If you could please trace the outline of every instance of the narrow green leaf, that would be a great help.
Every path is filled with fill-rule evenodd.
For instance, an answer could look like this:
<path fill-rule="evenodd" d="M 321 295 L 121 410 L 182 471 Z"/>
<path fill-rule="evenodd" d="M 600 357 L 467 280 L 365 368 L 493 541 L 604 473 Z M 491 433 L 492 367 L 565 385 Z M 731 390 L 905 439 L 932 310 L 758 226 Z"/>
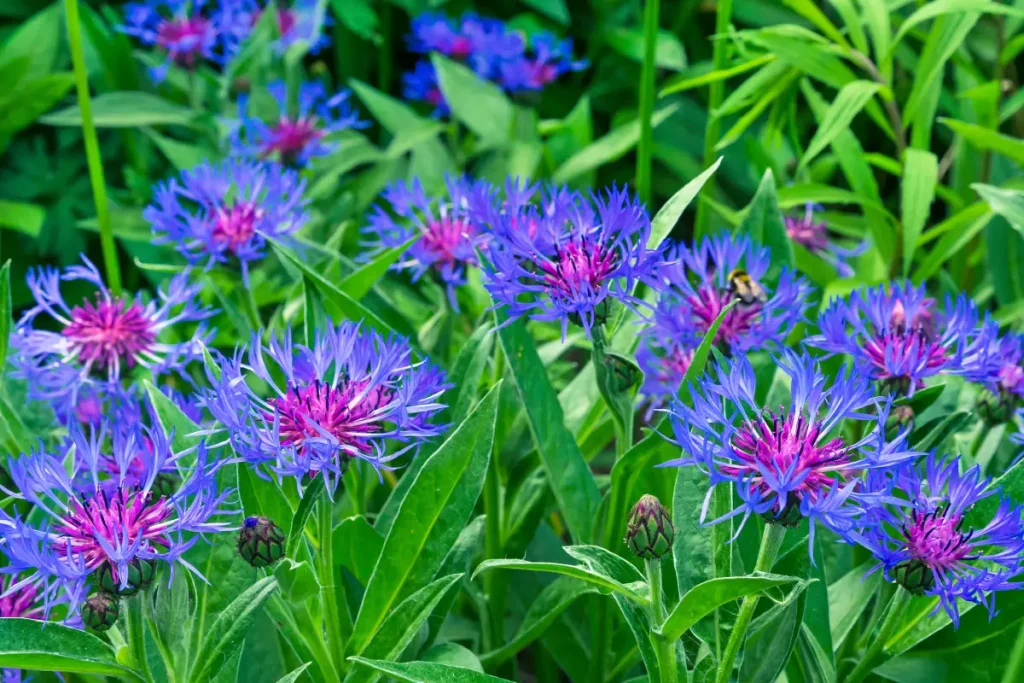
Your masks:
<path fill-rule="evenodd" d="M 702 618 L 714 612 L 717 608 L 748 595 L 753 595 L 773 587 L 795 583 L 800 580 L 795 577 L 766 574 L 746 577 L 726 577 L 711 579 L 695 586 L 684 595 L 658 631 L 671 641 L 680 637 Z"/>
<path fill-rule="evenodd" d="M 943 444 L 947 438 L 961 430 L 974 421 L 974 415 L 966 411 L 957 411 L 947 415 L 941 416 L 915 429 L 909 442 L 910 446 L 919 451 L 926 452 Z"/>
<path fill-rule="evenodd" d="M 946 14 L 972 12 L 998 14 L 1020 18 L 1024 18 L 1024 10 L 1003 4 L 986 0 L 933 0 L 921 6 L 901 23 L 900 27 L 893 40 L 893 49 L 916 26 L 928 20 Z"/>
<path fill-rule="evenodd" d="M 92 117 L 97 128 L 136 128 L 144 126 L 175 124 L 185 126 L 192 126 L 197 113 L 189 108 L 174 104 L 156 95 L 140 91 L 101 93 L 92 99 Z M 41 118 L 41 122 L 53 126 L 63 126 L 80 127 L 82 123 L 79 107 L 75 105 Z"/>
<path fill-rule="evenodd" d="M 855 117 L 880 88 L 879 84 L 871 81 L 857 80 L 843 86 L 822 119 L 800 162 L 799 167 L 804 168 L 815 158 L 842 132 L 847 130 Z"/>
<path fill-rule="evenodd" d="M 888 73 L 891 60 L 888 56 L 890 52 L 891 36 L 891 24 L 888 11 L 884 0 L 860 0 L 867 30 L 871 37 L 874 51 L 875 61 L 884 75 Z"/>
<path fill-rule="evenodd" d="M 810 0 L 783 0 L 785 4 L 807 19 L 819 29 L 826 36 L 834 42 L 844 47 L 850 48 L 850 46 L 842 32 L 837 28 L 819 8 L 817 3 Z"/>
<path fill-rule="evenodd" d="M 212 157 L 210 152 L 198 146 L 183 142 L 161 135 L 151 128 L 142 126 L 141 131 L 154 142 L 154 143 L 173 165 L 179 170 L 189 170 L 201 164 Z"/>
<path fill-rule="evenodd" d="M 926 254 L 922 263 L 915 269 L 913 279 L 915 283 L 920 283 L 936 274 L 945 262 L 966 247 L 976 236 L 982 232 L 992 219 L 995 214 L 987 210 L 987 206 L 983 203 L 979 203 L 980 215 L 967 225 L 958 229 L 950 230 L 944 234 L 937 244 L 918 253 Z M 922 238 L 938 230 L 939 226 L 925 233 Z M 975 213 L 968 208 L 965 212 Z M 919 246 L 923 240 L 919 239 Z"/>
<path fill-rule="evenodd" d="M 369 580 L 347 649 L 351 654 L 360 654 L 395 605 L 431 580 L 469 519 L 481 491 L 492 448 L 499 384 L 490 391 L 476 408 L 422 466 L 404 499 L 388 534 L 376 566 Z"/>
<path fill-rule="evenodd" d="M 351 657 L 350 660 L 362 666 L 368 667 L 393 679 L 407 683 L 508 683 L 504 679 L 464 668 L 435 663 L 421 662 L 398 663 L 394 662 L 366 659 L 359 657 Z"/>
<path fill-rule="evenodd" d="M 684 69 L 687 65 L 687 61 L 684 47 L 680 39 L 668 31 L 660 30 L 656 36 L 655 57 L 656 67 L 677 71 Z M 625 28 L 619 27 L 611 30 L 606 36 L 606 40 L 609 46 L 624 56 L 639 63 L 643 63 L 644 53 L 644 41 L 643 30 L 636 28 Z"/>
<path fill-rule="evenodd" d="M 523 0 L 524 3 L 549 17 L 559 23 L 566 26 L 570 24 L 571 17 L 565 0 Z"/>
<path fill-rule="evenodd" d="M 277 683 L 295 683 L 310 665 L 308 661 L 278 680 Z"/>
<path fill-rule="evenodd" d="M 515 559 L 495 559 L 484 561 L 478 566 L 473 575 L 474 579 L 483 572 L 498 569 L 508 569 L 524 571 L 553 573 L 581 580 L 594 586 L 604 593 L 618 593 L 637 603 L 646 604 L 649 600 L 634 589 L 601 573 L 582 566 L 565 564 L 553 562 L 533 562 Z"/>
<path fill-rule="evenodd" d="M 0 368 L 6 368 L 6 361 L 9 344 L 10 331 L 12 326 L 12 306 L 10 284 L 10 275 L 11 261 L 7 260 L 0 269 Z M 2 375 L 0 375 L 0 383 L 2 383 Z"/>
<path fill-rule="evenodd" d="M 219 671 L 223 664 L 240 648 L 252 624 L 261 610 L 264 603 L 278 587 L 277 580 L 272 576 L 261 579 L 240 595 L 222 612 L 218 616 L 207 634 L 202 637 L 193 667 L 192 680 L 206 680 Z"/>
<path fill-rule="evenodd" d="M 313 477 L 305 487 L 301 500 L 292 518 L 287 539 L 287 556 L 296 557 L 297 548 L 303 537 L 308 520 L 314 509 L 325 493 L 325 477 L 322 475 Z"/>
<path fill-rule="evenodd" d="M 1024 141 L 1010 136 L 1003 135 L 992 129 L 976 124 L 941 117 L 937 119 L 972 145 L 982 150 L 990 150 L 1014 160 L 1019 164 L 1024 164 Z"/>
<path fill-rule="evenodd" d="M 379 20 L 369 0 L 329 0 L 334 12 L 334 16 L 338 17 L 345 26 L 355 34 L 366 40 L 379 42 L 377 31 Z"/>
<path fill-rule="evenodd" d="M 903 271 L 905 276 L 909 274 L 910 268 L 919 237 L 927 221 L 935 194 L 935 188 L 938 178 L 938 161 L 935 155 L 930 152 L 916 149 L 908 149 L 906 153 L 901 186 L 901 219 L 903 226 Z"/>
<path fill-rule="evenodd" d="M 0 668 L 120 676 L 143 680 L 134 671 L 120 664 L 109 645 L 90 633 L 54 623 L 31 619 L 13 618 L 2 618 L 0 622 Z"/>
<path fill-rule="evenodd" d="M 775 181 L 771 169 L 767 169 L 754 197 L 746 209 L 743 219 L 736 232 L 749 234 L 754 241 L 770 248 L 773 266 L 792 266 L 794 262 L 792 244 L 787 233 L 779 205 Z"/>
<path fill-rule="evenodd" d="M 654 217 L 651 224 L 651 233 L 647 243 L 648 249 L 655 250 L 670 233 L 687 207 L 699 193 L 707 180 L 716 172 L 724 157 L 719 157 L 717 161 L 697 176 L 688 182 L 665 203 Z"/>
<path fill-rule="evenodd" d="M 669 95 L 724 80 L 767 64 L 775 60 L 774 54 L 760 56 L 725 69 L 714 71 L 698 76 L 673 79 L 668 82 L 659 93 L 659 97 L 665 97 Z"/>
<path fill-rule="evenodd" d="M 342 279 L 337 288 L 356 301 L 361 300 L 410 247 L 420 239 L 420 235 L 417 234 L 398 246 L 386 249 L 369 262 L 363 265 Z"/>
<path fill-rule="evenodd" d="M 945 18 L 933 26 L 914 72 L 914 79 L 911 91 L 903 108 L 904 125 L 913 120 L 916 128 L 922 125 L 930 126 L 933 118 L 925 112 L 923 118 L 917 118 L 917 109 L 925 102 L 933 102 L 929 109 L 934 110 L 938 100 L 937 96 L 941 74 L 950 58 L 958 50 L 974 27 L 981 15 L 977 13 L 968 13 Z"/>
<path fill-rule="evenodd" d="M 432 53 L 431 60 L 436 71 L 439 85 L 452 111 L 452 115 L 486 141 L 503 142 L 509 140 L 514 116 L 512 105 L 500 87 L 476 75 L 468 67 L 448 59 L 437 53 Z"/>

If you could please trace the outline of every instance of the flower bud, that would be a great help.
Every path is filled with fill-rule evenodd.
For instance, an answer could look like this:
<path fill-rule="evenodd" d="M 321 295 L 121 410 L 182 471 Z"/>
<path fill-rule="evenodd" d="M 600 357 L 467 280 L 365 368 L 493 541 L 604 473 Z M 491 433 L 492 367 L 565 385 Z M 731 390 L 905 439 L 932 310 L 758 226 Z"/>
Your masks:
<path fill-rule="evenodd" d="M 153 560 L 135 558 L 128 563 L 128 570 L 127 583 L 123 588 L 120 575 L 115 577 L 112 565 L 106 561 L 97 571 L 97 584 L 102 591 L 118 596 L 125 597 L 133 596 L 141 590 L 148 590 L 152 585 L 156 575 L 157 565 Z"/>
<path fill-rule="evenodd" d="M 161 472 L 157 474 L 151 489 L 152 496 L 156 499 L 163 497 L 168 498 L 174 495 L 177 491 L 182 481 L 180 476 L 172 472 Z"/>
<path fill-rule="evenodd" d="M 247 517 L 244 522 L 238 538 L 238 553 L 253 567 L 267 567 L 281 559 L 285 554 L 285 536 L 274 522 L 264 517 Z"/>
<path fill-rule="evenodd" d="M 979 414 L 988 425 L 995 425 L 1007 422 L 1011 420 L 1017 407 L 1017 396 L 1001 389 L 997 395 L 985 390 L 977 399 L 976 406 Z"/>
<path fill-rule="evenodd" d="M 615 393 L 625 393 L 638 383 L 642 377 L 642 372 L 635 362 L 619 354 L 608 352 L 604 357 L 603 362 L 606 366 L 608 371 L 609 389 Z"/>
<path fill-rule="evenodd" d="M 640 498 L 630 513 L 625 540 L 630 549 L 639 557 L 646 559 L 659 559 L 671 549 L 674 538 L 674 529 L 669 513 L 655 496 L 647 494 Z"/>
<path fill-rule="evenodd" d="M 794 498 L 790 497 L 785 507 L 777 515 L 773 510 L 769 510 L 761 515 L 766 524 L 780 525 L 787 528 L 792 528 L 798 525 L 803 516 L 800 510 L 800 505 Z"/>
<path fill-rule="evenodd" d="M 887 439 L 892 439 L 902 432 L 908 432 L 914 428 L 915 413 L 912 407 L 908 405 L 895 405 L 891 409 L 885 424 L 885 434 Z"/>
<path fill-rule="evenodd" d="M 934 587 L 935 579 L 933 571 L 923 562 L 917 559 L 912 559 L 900 563 L 893 569 L 893 579 L 897 583 L 916 596 L 924 596 L 928 590 Z"/>
<path fill-rule="evenodd" d="M 101 632 L 106 631 L 114 625 L 118 619 L 120 606 L 119 599 L 116 595 L 102 591 L 90 596 L 84 603 L 81 610 L 82 618 L 86 627 L 94 631 Z"/>

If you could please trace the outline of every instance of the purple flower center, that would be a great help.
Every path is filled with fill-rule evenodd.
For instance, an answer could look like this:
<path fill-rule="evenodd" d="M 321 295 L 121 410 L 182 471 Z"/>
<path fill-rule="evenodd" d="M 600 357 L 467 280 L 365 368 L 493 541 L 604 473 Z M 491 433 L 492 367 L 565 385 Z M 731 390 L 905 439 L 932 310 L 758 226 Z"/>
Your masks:
<path fill-rule="evenodd" d="M 974 548 L 970 545 L 971 533 L 964 534 L 961 530 L 963 518 L 955 515 L 947 516 L 941 508 L 933 512 L 927 513 L 915 511 L 908 523 L 903 526 L 906 550 L 912 557 L 934 570 L 945 570 L 968 558 Z"/>
<path fill-rule="evenodd" d="M 212 232 L 213 241 L 218 245 L 224 247 L 233 252 L 237 252 L 249 242 L 255 233 L 256 222 L 263 216 L 264 211 L 253 202 L 240 202 L 229 208 L 218 208 Z"/>
<path fill-rule="evenodd" d="M 463 36 L 457 36 L 452 41 L 448 48 L 449 55 L 458 58 L 464 58 L 469 56 L 472 52 L 473 45 L 471 40 L 467 37 Z"/>
<path fill-rule="evenodd" d="M 423 232 L 420 245 L 427 251 L 434 256 L 434 260 L 442 264 L 452 264 L 460 260 L 466 260 L 459 257 L 460 252 L 464 253 L 468 247 L 471 251 L 472 240 L 476 233 L 476 229 L 470 222 L 457 218 L 446 216 L 438 220 L 429 222 Z"/>
<path fill-rule="evenodd" d="M 153 324 L 137 301 L 127 302 L 122 299 L 105 299 L 98 296 L 95 305 L 88 301 L 71 311 L 71 323 L 65 327 L 62 333 L 72 345 L 72 352 L 77 355 L 80 361 L 104 368 L 119 364 L 128 367 L 134 366 L 136 355 L 153 348 L 156 336 Z"/>
<path fill-rule="evenodd" d="M 678 383 L 685 375 L 693 359 L 694 353 L 693 349 L 686 349 L 675 347 L 664 356 L 659 358 L 657 364 L 653 369 L 655 373 L 655 381 L 662 383 Z"/>
<path fill-rule="evenodd" d="M 87 568 L 92 570 L 111 559 L 105 548 L 124 549 L 140 544 L 153 544 L 163 547 L 171 546 L 167 533 L 167 521 L 172 513 L 172 508 L 162 497 L 153 503 L 149 492 L 129 491 L 120 488 L 110 496 L 101 490 L 84 501 L 74 499 L 70 502 L 68 511 L 54 529 L 58 535 L 53 545 L 58 552 L 65 552 L 70 545 L 71 551 L 82 556 Z M 120 580 L 115 560 L 109 562 L 115 580 Z"/>
<path fill-rule="evenodd" d="M 998 384 L 1001 392 L 1009 394 L 1021 395 L 1024 391 L 1024 368 L 1015 363 L 1003 365 L 1000 369 L 998 375 Z"/>
<path fill-rule="evenodd" d="M 725 307 L 736 297 L 726 289 L 720 289 L 706 283 L 697 290 L 697 296 L 689 296 L 688 300 L 697 328 L 706 333 Z M 715 336 L 714 343 L 728 343 L 748 333 L 761 312 L 762 305 L 758 300 L 748 305 L 737 305 L 726 315 Z"/>
<path fill-rule="evenodd" d="M 319 120 L 315 115 L 293 120 L 286 117 L 281 117 L 277 124 L 271 129 L 270 135 L 262 147 L 262 153 L 265 158 L 278 152 L 284 162 L 295 161 L 307 145 L 324 137 L 327 132 L 318 128 Z"/>
<path fill-rule="evenodd" d="M 923 369 L 932 370 L 943 367 L 948 359 L 947 349 L 934 341 L 932 332 L 933 322 L 932 313 L 925 307 L 908 321 L 901 301 L 896 301 L 893 307 L 890 331 L 870 339 L 864 346 L 864 353 L 869 360 L 879 371 L 876 376 L 880 379 L 909 378 L 913 369 Z M 903 368 L 903 373 L 892 373 L 893 368 Z"/>
<path fill-rule="evenodd" d="M 813 216 L 809 213 L 803 218 L 785 217 L 785 225 L 788 236 L 795 242 L 813 252 L 821 252 L 827 250 L 828 244 L 827 224 L 823 222 L 817 222 L 813 220 Z"/>
<path fill-rule="evenodd" d="M 6 594 L 11 584 L 15 583 L 15 577 L 11 577 L 6 583 L 1 579 L 0 580 L 0 601 L 0 618 L 18 618 L 41 619 L 41 608 L 34 607 L 38 596 L 36 588 L 33 584 L 27 584 L 10 594 Z"/>
<path fill-rule="evenodd" d="M 284 397 L 268 399 L 268 403 L 275 409 L 276 414 L 267 414 L 267 420 L 279 420 L 281 445 L 293 445 L 303 451 L 309 439 L 325 439 L 325 432 L 349 451 L 367 454 L 373 450 L 368 438 L 381 431 L 382 427 L 378 413 L 379 409 L 387 405 L 391 399 L 391 392 L 379 384 L 368 392 L 369 381 L 345 383 L 336 388 L 316 379 L 312 384 L 290 388 Z"/>
<path fill-rule="evenodd" d="M 603 282 L 618 266 L 618 256 L 613 250 L 606 250 L 599 244 L 590 244 L 587 240 L 573 241 L 559 250 L 554 260 L 541 262 L 540 267 L 545 274 L 543 278 L 544 282 L 562 294 L 569 296 L 582 291 L 595 291 L 600 289 Z"/>
<path fill-rule="evenodd" d="M 193 68 L 203 49 L 204 38 L 211 28 L 210 21 L 200 15 L 191 17 L 177 17 L 163 21 L 158 28 L 156 43 L 167 50 L 172 60 L 181 66 L 189 68 Z"/>
<path fill-rule="evenodd" d="M 836 480 L 834 474 L 839 473 L 849 464 L 849 456 L 844 441 L 838 437 L 821 444 L 817 443 L 821 433 L 820 424 L 811 422 L 801 415 L 783 416 L 769 413 L 757 421 L 747 421 L 740 427 L 730 443 L 738 463 L 721 466 L 723 473 L 733 477 L 742 477 L 749 487 L 765 494 L 779 493 L 779 481 L 784 479 L 792 484 L 788 492 L 794 494 L 798 500 L 808 499 L 814 501 L 833 486 Z M 780 514 L 783 496 L 775 502 L 775 512 Z"/>

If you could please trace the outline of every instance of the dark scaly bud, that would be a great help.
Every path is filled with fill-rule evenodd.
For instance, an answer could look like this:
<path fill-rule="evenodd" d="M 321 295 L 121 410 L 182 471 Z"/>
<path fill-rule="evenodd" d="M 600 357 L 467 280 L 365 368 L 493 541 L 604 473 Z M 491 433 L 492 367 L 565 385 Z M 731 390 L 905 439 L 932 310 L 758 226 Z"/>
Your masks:
<path fill-rule="evenodd" d="M 251 565 L 258 568 L 270 566 L 282 558 L 285 554 L 286 539 L 284 535 L 274 522 L 264 517 L 251 516 L 245 519 L 238 538 L 238 553 Z"/>
<path fill-rule="evenodd" d="M 901 433 L 911 431 L 914 427 L 915 413 L 912 407 L 908 405 L 894 405 L 891 410 L 885 424 L 885 434 L 887 439 L 892 440 Z"/>
<path fill-rule="evenodd" d="M 123 597 L 130 597 L 141 591 L 148 590 L 152 585 L 156 575 L 157 565 L 153 560 L 137 558 L 128 562 L 128 570 L 127 583 L 122 587 L 121 577 L 115 575 L 112 565 L 106 562 L 100 566 L 97 572 L 97 582 L 100 589 L 105 592 Z"/>
<path fill-rule="evenodd" d="M 671 550 L 674 539 L 674 528 L 669 513 L 655 496 L 647 494 L 640 498 L 631 511 L 628 522 L 625 542 L 638 557 L 645 559 L 659 559 Z"/>
<path fill-rule="evenodd" d="M 935 579 L 933 571 L 923 561 L 916 559 L 911 559 L 900 563 L 893 569 L 893 579 L 900 585 L 916 596 L 923 596 L 935 585 Z"/>
<path fill-rule="evenodd" d="M 88 629 L 98 632 L 104 632 L 111 628 L 116 622 L 119 616 L 120 604 L 118 596 L 104 591 L 100 591 L 90 596 L 83 605 L 81 611 L 83 622 Z"/>
<path fill-rule="evenodd" d="M 780 513 L 776 514 L 772 509 L 762 514 L 762 517 L 767 524 L 780 525 L 787 528 L 792 528 L 798 525 L 803 516 L 800 510 L 799 502 L 791 497 Z"/>

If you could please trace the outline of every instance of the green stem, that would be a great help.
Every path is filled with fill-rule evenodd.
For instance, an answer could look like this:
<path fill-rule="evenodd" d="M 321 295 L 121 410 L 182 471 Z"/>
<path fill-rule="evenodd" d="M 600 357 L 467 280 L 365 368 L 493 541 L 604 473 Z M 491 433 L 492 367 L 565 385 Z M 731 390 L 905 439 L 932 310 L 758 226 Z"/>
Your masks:
<path fill-rule="evenodd" d="M 108 203 L 101 155 L 98 138 L 91 111 L 91 104 L 85 58 L 82 43 L 78 0 L 65 0 L 69 44 L 72 60 L 79 107 L 82 119 L 82 131 L 91 185 L 96 209 L 107 282 L 112 294 L 118 297 L 122 291 L 121 278 Z"/>
<path fill-rule="evenodd" d="M 127 634 L 129 649 L 134 667 L 148 683 L 154 683 L 154 678 L 150 669 L 146 653 L 145 631 L 143 613 L 143 606 L 142 602 L 145 597 L 145 593 L 140 593 L 135 596 L 125 599 L 126 607 Z"/>
<path fill-rule="evenodd" d="M 145 616 L 145 620 L 152 634 L 165 668 L 168 681 L 177 681 L 174 665 L 174 658 L 156 625 L 153 613 L 153 606 L 152 601 L 147 599 L 144 610 Z"/>
<path fill-rule="evenodd" d="M 1024 680 L 1024 623 L 1022 625 L 1012 650 L 1002 678 L 1002 683 L 1013 683 L 1016 681 Z"/>
<path fill-rule="evenodd" d="M 667 616 L 663 598 L 661 559 L 647 559 L 645 563 L 651 597 L 651 614 L 652 628 L 658 628 L 663 624 Z M 651 638 L 655 647 L 660 673 L 660 683 L 678 683 L 677 672 L 676 648 L 674 642 L 656 633 L 652 633 Z"/>
<path fill-rule="evenodd" d="M 503 497 L 500 467 L 501 443 L 495 440 L 488 469 L 486 475 L 483 494 L 485 517 L 485 559 L 499 559 L 504 556 L 503 537 Z M 504 642 L 504 617 L 506 602 L 506 584 L 503 572 L 490 572 L 484 575 L 485 592 L 487 597 L 489 629 L 484 635 L 490 638 L 491 647 L 500 647 Z M 505 369 L 505 356 L 501 344 L 496 344 L 491 384 L 495 385 L 503 378 Z"/>
<path fill-rule="evenodd" d="M 639 110 L 640 132 L 637 150 L 636 183 L 639 200 L 649 206 L 652 198 L 652 170 L 653 136 L 652 118 L 655 98 L 656 56 L 656 48 L 659 24 L 659 0 L 646 0 L 644 15 L 644 54 L 639 91 Z"/>
<path fill-rule="evenodd" d="M 885 617 L 875 638 L 871 639 L 869 647 L 851 673 L 844 679 L 844 683 L 858 683 L 868 676 L 877 663 L 878 656 L 883 653 L 885 645 L 895 628 L 905 616 L 905 608 L 909 601 L 911 596 L 910 592 L 898 586 L 891 600 Z"/>
<path fill-rule="evenodd" d="M 706 170 L 713 162 L 722 122 L 713 113 L 721 104 L 724 98 L 725 79 L 709 84 L 708 119 L 705 131 L 703 158 L 703 165 Z M 719 38 L 714 41 L 712 64 L 712 70 L 716 71 L 726 68 L 728 43 L 722 38 L 729 30 L 733 4 L 732 0 L 718 0 L 715 31 Z M 710 225 L 712 217 L 710 206 L 703 202 L 698 202 L 694 239 L 699 239 L 710 232 Z M 706 181 L 702 190 L 705 196 L 713 198 L 717 181 L 713 174 Z"/>
<path fill-rule="evenodd" d="M 317 518 L 319 549 L 318 555 L 319 565 L 319 576 L 328 648 L 335 665 L 340 668 L 344 660 L 344 645 L 341 634 L 341 618 L 338 606 L 338 598 L 335 584 L 333 550 L 333 501 L 324 493 L 317 504 Z"/>
<path fill-rule="evenodd" d="M 745 597 L 741 604 L 740 610 L 720 663 L 715 683 L 728 683 L 736 657 L 743 642 L 759 598 L 756 594 Z M 754 572 L 766 572 L 770 570 L 776 559 L 787 529 L 780 524 L 766 524 L 764 531 L 758 556 L 754 568 Z"/>

